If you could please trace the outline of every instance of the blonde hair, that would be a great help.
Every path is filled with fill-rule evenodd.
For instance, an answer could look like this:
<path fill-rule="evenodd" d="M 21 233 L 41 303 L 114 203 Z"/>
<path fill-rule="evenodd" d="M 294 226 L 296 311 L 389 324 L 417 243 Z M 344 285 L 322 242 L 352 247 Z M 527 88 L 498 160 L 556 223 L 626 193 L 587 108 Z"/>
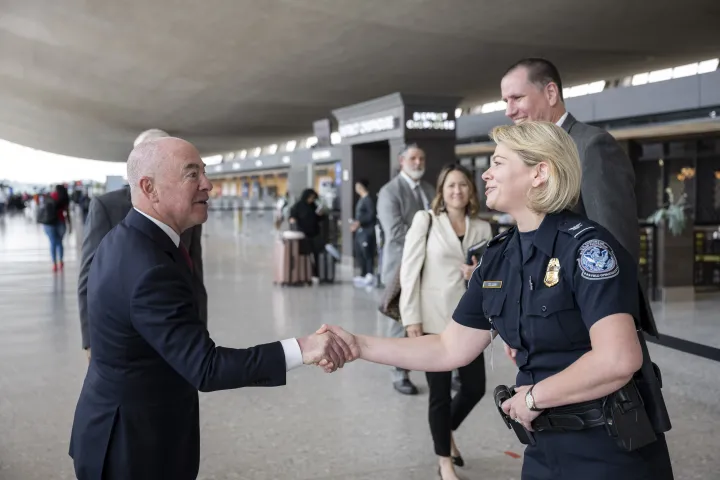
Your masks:
<path fill-rule="evenodd" d="M 528 194 L 528 208 L 539 213 L 553 213 L 574 207 L 580 197 L 581 181 L 581 168 L 577 146 L 567 132 L 555 124 L 547 122 L 528 121 L 515 125 L 494 127 L 489 137 L 498 144 L 502 144 L 519 155 L 527 166 L 532 167 L 542 162 L 546 163 L 549 169 L 547 182 L 542 186 L 532 189 Z"/>

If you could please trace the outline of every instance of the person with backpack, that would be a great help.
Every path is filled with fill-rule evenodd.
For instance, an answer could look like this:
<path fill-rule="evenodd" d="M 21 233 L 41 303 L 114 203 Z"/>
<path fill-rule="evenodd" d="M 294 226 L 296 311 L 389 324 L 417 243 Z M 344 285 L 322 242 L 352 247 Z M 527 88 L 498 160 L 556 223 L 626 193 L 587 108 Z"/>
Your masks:
<path fill-rule="evenodd" d="M 49 195 L 45 197 L 43 202 L 38 211 L 38 222 L 43 224 L 44 230 L 49 239 L 50 243 L 51 256 L 53 264 L 53 272 L 64 269 L 64 259 L 63 238 L 66 232 L 71 233 L 71 223 L 69 211 L 69 195 L 67 189 L 64 185 L 56 185 L 55 190 Z"/>

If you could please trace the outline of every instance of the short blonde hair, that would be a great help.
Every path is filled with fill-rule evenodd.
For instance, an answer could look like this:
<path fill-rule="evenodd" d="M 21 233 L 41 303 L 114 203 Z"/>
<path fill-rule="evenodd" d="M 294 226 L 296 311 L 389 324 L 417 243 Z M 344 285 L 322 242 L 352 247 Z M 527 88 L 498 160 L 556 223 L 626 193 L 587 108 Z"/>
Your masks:
<path fill-rule="evenodd" d="M 548 180 L 544 185 L 532 190 L 528 196 L 530 210 L 540 213 L 554 213 L 574 207 L 580 197 L 581 183 L 581 168 L 578 150 L 576 144 L 565 130 L 555 124 L 547 122 L 528 121 L 515 125 L 494 127 L 489 136 L 495 143 L 503 145 L 518 154 L 525 164 L 530 167 L 545 161 L 549 168 Z"/>

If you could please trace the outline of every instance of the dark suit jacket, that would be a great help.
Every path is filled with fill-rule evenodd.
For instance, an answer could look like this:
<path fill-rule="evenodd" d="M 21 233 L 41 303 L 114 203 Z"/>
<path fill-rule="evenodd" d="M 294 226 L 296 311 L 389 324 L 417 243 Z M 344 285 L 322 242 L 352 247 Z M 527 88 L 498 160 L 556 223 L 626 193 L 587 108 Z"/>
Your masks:
<path fill-rule="evenodd" d="M 635 175 L 632 163 L 617 141 L 605 130 L 579 122 L 569 113 L 562 126 L 574 140 L 578 148 L 582 170 L 582 179 L 581 196 L 576 211 L 584 215 L 608 229 L 619 242 L 634 258 L 638 263 L 640 247 L 636 197 L 635 192 Z"/>
<path fill-rule="evenodd" d="M 144 480 L 171 479 L 176 480 L 195 479 L 198 473 L 200 440 L 197 390 L 211 391 L 249 386 L 279 386 L 285 384 L 286 376 L 284 351 L 279 341 L 242 350 L 215 346 L 199 316 L 199 307 L 190 270 L 180 251 L 160 228 L 135 210 L 131 210 L 125 219 L 101 240 L 88 275 L 88 313 L 91 319 L 90 334 L 93 353 L 75 412 L 69 452 L 74 461 L 77 478 L 81 480 L 122 479 Z"/>
<path fill-rule="evenodd" d="M 84 228 L 84 235 L 82 245 L 82 258 L 78 284 L 78 295 L 82 342 L 83 349 L 90 348 L 90 340 L 88 326 L 87 290 L 88 284 L 88 273 L 96 251 L 101 241 L 109 231 L 123 220 L 131 209 L 130 189 L 126 186 L 122 189 L 112 191 L 92 199 Z M 207 323 L 207 295 L 203 281 L 203 267 L 201 238 L 203 226 L 199 225 L 181 234 L 181 240 L 188 250 L 193 262 L 194 269 L 193 273 L 202 322 Z"/>

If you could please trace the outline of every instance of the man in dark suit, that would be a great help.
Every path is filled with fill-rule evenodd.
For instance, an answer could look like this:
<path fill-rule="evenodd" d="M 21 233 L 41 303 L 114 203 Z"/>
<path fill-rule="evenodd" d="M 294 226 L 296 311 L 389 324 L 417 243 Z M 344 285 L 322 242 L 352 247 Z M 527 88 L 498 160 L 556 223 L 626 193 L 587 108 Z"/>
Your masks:
<path fill-rule="evenodd" d="M 84 228 L 81 265 L 78 282 L 78 297 L 82 343 L 82 348 L 86 350 L 89 358 L 91 353 L 87 300 L 88 274 L 96 251 L 100 243 L 107 233 L 124 219 L 132 208 L 130 187 L 126 186 L 121 189 L 112 191 L 92 199 Z M 193 262 L 193 280 L 198 300 L 201 320 L 207 325 L 207 295 L 203 280 L 203 265 L 201 240 L 202 234 L 202 225 L 196 225 L 181 234 L 181 241 L 188 251 Z"/>
<path fill-rule="evenodd" d="M 558 69 L 550 61 L 540 58 L 526 58 L 515 63 L 506 72 L 501 81 L 502 98 L 507 103 L 506 114 L 516 124 L 526 121 L 546 121 L 555 123 L 567 131 L 578 147 L 582 173 L 581 195 L 575 210 L 608 229 L 638 263 L 640 251 L 634 168 L 630 159 L 615 139 L 605 130 L 578 121 L 565 109 L 562 83 Z M 514 361 L 516 352 L 505 345 L 506 354 Z"/>
<path fill-rule="evenodd" d="M 549 61 L 539 58 L 527 58 L 517 62 L 508 69 L 501 82 L 502 99 L 507 103 L 506 115 L 516 124 L 527 120 L 553 122 L 565 129 L 574 140 L 578 148 L 582 170 L 581 196 L 576 210 L 608 229 L 635 259 L 639 259 L 639 235 L 637 209 L 635 193 L 635 174 L 632 162 L 616 140 L 605 130 L 579 122 L 565 109 L 562 82 L 557 68 Z"/>
<path fill-rule="evenodd" d="M 333 335 L 317 334 L 241 349 L 217 347 L 209 335 L 206 326 L 200 319 L 200 307 L 193 277 L 194 264 L 180 238 L 181 233 L 207 220 L 207 202 L 212 186 L 204 173 L 204 165 L 197 150 L 190 143 L 174 138 L 162 138 L 141 143 L 131 153 L 127 167 L 133 207 L 124 219 L 102 239 L 90 266 L 87 291 L 90 339 L 93 353 L 75 412 L 69 451 L 78 480 L 109 480 L 116 479 L 155 480 L 159 479 L 190 480 L 197 478 L 200 450 L 198 391 L 212 391 L 250 386 L 280 386 L 286 383 L 286 370 L 328 359 L 337 369 L 353 357 L 346 344 Z"/>

